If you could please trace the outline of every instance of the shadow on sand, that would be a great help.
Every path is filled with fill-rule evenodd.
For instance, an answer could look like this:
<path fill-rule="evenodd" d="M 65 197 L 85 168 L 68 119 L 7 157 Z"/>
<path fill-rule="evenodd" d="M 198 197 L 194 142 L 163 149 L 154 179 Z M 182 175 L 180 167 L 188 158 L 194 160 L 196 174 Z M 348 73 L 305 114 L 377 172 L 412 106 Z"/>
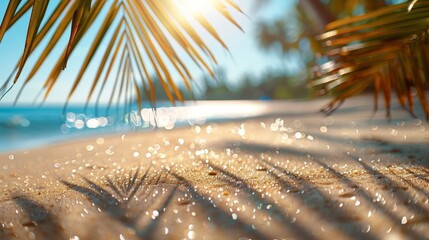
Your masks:
<path fill-rule="evenodd" d="M 424 239 L 428 237 L 429 213 L 428 201 L 429 195 L 429 173 L 427 159 L 418 159 L 402 169 L 388 168 L 379 169 L 367 161 L 363 161 L 352 153 L 339 150 L 334 154 L 284 145 L 278 146 L 244 141 L 219 142 L 209 149 L 215 152 L 223 152 L 227 149 L 239 149 L 238 156 L 257 156 L 247 160 L 242 164 L 258 165 L 263 170 L 251 177 L 241 170 L 225 167 L 224 163 L 213 159 L 193 160 L 216 173 L 212 182 L 197 183 L 192 175 L 179 169 L 171 169 L 137 168 L 126 174 L 119 174 L 114 177 L 104 176 L 105 182 L 96 181 L 81 174 L 82 185 L 62 180 L 61 183 L 87 201 L 104 215 L 93 215 L 95 219 L 107 216 L 113 225 L 108 227 L 114 230 L 113 224 L 131 230 L 137 239 L 162 239 L 168 237 L 174 239 L 182 238 L 197 239 L 194 234 L 211 239 L 272 239 L 277 238 L 310 239 L 342 238 L 357 239 L 384 239 L 390 237 L 417 239 Z M 67 238 L 60 224 L 60 218 L 43 206 L 25 196 L 17 196 L 13 200 L 23 210 L 26 220 L 20 224 L 30 229 L 36 237 L 55 239 Z M 371 148 L 375 154 L 388 154 L 409 157 L 412 152 L 427 147 L 427 144 L 411 143 L 404 145 L 379 139 L 362 139 L 351 143 L 357 148 Z M 332 166 L 328 160 L 337 155 L 361 169 L 357 174 L 342 172 L 338 166 Z M 317 177 L 302 174 L 287 163 L 289 158 L 304 162 L 320 173 Z M 310 133 L 322 142 L 341 144 L 345 139 L 314 133 Z M 10 229 L 3 226 L 0 230 L 0 239 L 12 239 L 16 237 Z M 260 157 L 261 153 L 274 156 L 276 160 Z M 268 181 L 267 185 L 261 181 Z"/>

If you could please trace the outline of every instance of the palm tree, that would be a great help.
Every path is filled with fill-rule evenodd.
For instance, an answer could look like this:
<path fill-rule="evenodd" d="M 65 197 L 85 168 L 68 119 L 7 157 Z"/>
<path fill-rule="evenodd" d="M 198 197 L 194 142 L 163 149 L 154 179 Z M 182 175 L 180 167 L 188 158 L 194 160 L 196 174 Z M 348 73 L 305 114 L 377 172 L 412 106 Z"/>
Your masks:
<path fill-rule="evenodd" d="M 204 15 L 196 11 L 191 14 L 186 7 L 190 5 L 206 4 L 234 25 L 241 29 L 239 25 L 231 15 L 232 11 L 242 12 L 237 4 L 230 0 L 210 0 L 196 2 L 187 0 L 89 0 L 65 1 L 32 0 L 10 0 L 0 25 L 0 42 L 11 27 L 28 12 L 31 10 L 24 50 L 9 78 L 0 84 L 0 96 L 8 92 L 17 81 L 24 81 L 14 103 L 20 98 L 23 90 L 30 82 L 56 46 L 60 44 L 60 38 L 64 35 L 68 35 L 68 44 L 64 45 L 62 53 L 53 66 L 41 89 L 42 103 L 46 100 L 64 69 L 70 56 L 90 29 L 96 29 L 96 36 L 92 42 L 84 42 L 90 46 L 66 99 L 67 104 L 81 82 L 91 61 L 99 61 L 97 70 L 92 82 L 86 101 L 95 100 L 98 104 L 102 93 L 107 91 L 106 82 L 115 81 L 110 92 L 109 106 L 115 98 L 126 102 L 135 97 L 140 107 L 144 95 L 152 102 L 156 101 L 154 85 L 154 75 L 161 85 L 168 99 L 173 102 L 183 100 L 183 96 L 173 78 L 173 73 L 177 73 L 189 90 L 191 85 L 192 73 L 183 59 L 187 58 L 214 77 L 211 63 L 216 63 L 216 58 L 205 41 L 200 36 L 196 30 L 196 25 L 202 26 L 217 42 L 227 49 L 226 45 L 215 28 Z M 54 33 L 35 62 L 30 64 L 27 60 L 44 40 L 48 38 L 48 32 Z M 98 52 L 104 52 L 100 60 L 93 56 Z M 31 69 L 27 75 L 22 75 L 24 67 Z M 96 24 L 96 18 L 102 18 L 102 24 Z M 117 71 L 113 71 L 115 64 L 119 65 Z M 55 4 L 53 11 L 46 10 Z M 102 41 L 107 43 L 107 47 L 103 47 Z M 65 31 L 70 27 L 70 32 Z"/>

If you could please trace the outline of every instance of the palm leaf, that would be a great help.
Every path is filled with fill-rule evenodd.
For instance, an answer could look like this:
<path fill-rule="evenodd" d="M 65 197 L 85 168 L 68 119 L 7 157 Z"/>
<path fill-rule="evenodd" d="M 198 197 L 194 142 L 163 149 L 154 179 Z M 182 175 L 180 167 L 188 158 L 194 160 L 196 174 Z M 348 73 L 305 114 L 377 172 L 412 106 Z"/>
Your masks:
<path fill-rule="evenodd" d="M 412 100 L 413 88 L 417 95 L 427 119 L 429 119 L 429 108 L 426 96 L 426 90 L 429 85 L 429 72 L 427 68 L 429 61 L 429 1 L 412 1 L 412 6 L 408 3 L 389 6 L 363 15 L 341 19 L 327 25 L 327 32 L 319 36 L 319 40 L 322 44 L 324 54 L 330 61 L 317 67 L 315 73 L 317 77 L 313 79 L 310 85 L 316 88 L 320 94 L 331 94 L 334 98 L 325 109 L 329 114 L 334 110 L 346 99 L 369 89 L 374 89 L 375 110 L 377 110 L 379 93 L 383 93 L 388 116 L 390 115 L 391 95 L 392 89 L 396 94 L 400 104 L 414 115 L 414 105 Z"/>
<path fill-rule="evenodd" d="M 15 14 L 11 20 L 9 24 L 8 29 L 14 25 L 29 9 L 31 9 L 33 3 L 31 2 L 33 1 L 27 1 Z"/>
<path fill-rule="evenodd" d="M 96 74 L 87 97 L 86 102 L 85 109 L 86 109 L 98 83 L 99 83 L 98 78 L 99 80 L 104 69 L 105 64 L 106 65 L 113 48 L 117 40 L 123 25 L 122 23 L 117 25 L 117 29 L 116 27 L 114 34 L 113 32 L 112 38 L 107 48 L 106 49 L 102 59 L 100 63 Z M 123 30 L 118 44 L 120 45 L 123 40 L 125 36 L 125 32 Z M 113 61 L 115 60 L 112 60 L 109 65 L 108 70 L 109 71 L 111 70 Z M 112 58 L 113 59 L 114 59 L 118 52 L 117 47 Z M 106 78 L 103 82 L 107 82 Z M 107 72 L 106 76 L 110 75 Z"/>
<path fill-rule="evenodd" d="M 168 98 L 173 102 L 183 100 L 183 96 L 176 82 L 175 76 L 178 75 L 190 91 L 192 76 L 189 66 L 183 59 L 191 59 L 196 66 L 214 75 L 210 62 L 216 63 L 216 59 L 209 47 L 194 28 L 194 24 L 198 24 L 213 37 L 222 46 L 227 49 L 222 37 L 213 26 L 203 15 L 189 18 L 190 14 L 182 11 L 177 11 L 174 7 L 180 4 L 175 0 L 118 0 L 112 1 L 100 0 L 60 1 L 53 12 L 48 16 L 46 10 L 50 4 L 48 0 L 37 1 L 29 0 L 22 4 L 17 0 L 11 0 L 3 18 L 0 29 L 0 39 L 9 31 L 11 26 L 24 16 L 25 12 L 31 10 L 32 14 L 29 21 L 24 52 L 16 66 L 12 71 L 10 78 L 3 82 L 3 90 L 9 85 L 13 75 L 16 82 L 24 77 L 24 81 L 16 98 L 16 102 L 24 91 L 29 82 L 33 81 L 36 74 L 47 61 L 51 61 L 50 71 L 38 96 L 44 96 L 42 102 L 46 101 L 61 75 L 75 49 L 84 40 L 90 47 L 74 80 L 66 100 L 66 106 L 85 78 L 91 63 L 97 61 L 98 66 L 96 74 L 90 84 L 87 101 L 91 100 L 97 90 L 96 107 L 102 95 L 109 95 L 109 107 L 112 103 L 115 95 L 117 102 L 129 103 L 134 94 L 140 107 L 143 98 L 142 93 L 146 94 L 148 99 L 152 102 L 156 100 L 153 74 L 155 74 Z M 211 9 L 218 12 L 233 25 L 241 29 L 239 25 L 232 16 L 231 11 L 243 12 L 233 0 L 216 0 Z M 50 56 L 54 48 L 62 44 L 59 40 L 68 33 L 68 44 L 62 45 L 63 51 L 59 58 L 54 58 Z M 34 49 L 43 42 L 47 42 L 43 50 L 34 62 L 28 64 L 27 60 L 33 53 Z M 90 42 L 85 38 L 89 29 L 98 29 L 95 38 Z M 21 77 L 22 69 L 29 64 L 30 72 Z M 97 52 L 105 51 L 100 60 L 95 57 Z M 115 74 L 112 70 L 118 62 L 121 66 Z M 96 18 L 103 18 L 101 25 L 95 25 Z M 54 32 L 49 41 L 45 41 L 48 32 Z M 106 84 L 114 80 L 114 84 Z M 70 27 L 70 32 L 65 31 Z"/>
<path fill-rule="evenodd" d="M 33 46 L 40 25 L 46 12 L 46 11 L 49 1 L 45 0 L 47 1 L 34 1 L 33 3 L 32 12 L 30 18 L 30 22 L 28 27 L 26 41 L 24 49 L 24 52 L 19 64 L 19 69 L 16 75 L 15 79 L 15 83 L 19 77 L 26 62 L 26 61 L 31 53 L 31 50 Z"/>
<path fill-rule="evenodd" d="M 0 26 L 0 42 L 1 42 L 7 29 L 8 29 L 9 25 L 11 25 L 12 19 L 16 10 L 17 9 L 19 5 L 21 0 L 11 0 L 9 3 L 3 18 L 2 22 Z"/>
<path fill-rule="evenodd" d="M 108 116 L 110 108 L 113 102 L 114 97 L 117 92 L 116 90 L 119 83 L 120 85 L 121 83 L 120 78 L 122 74 L 122 79 L 125 72 L 127 63 L 128 55 L 128 50 L 126 46 L 125 45 L 123 53 L 119 66 L 116 76 L 113 88 L 111 93 L 109 99 L 108 105 L 106 111 L 108 112 L 106 113 Z"/>
<path fill-rule="evenodd" d="M 89 64 L 94 56 L 99 47 L 101 42 L 105 36 L 107 31 L 112 23 L 117 14 L 119 10 L 119 6 L 112 5 L 98 32 L 94 41 L 93 42 L 91 47 L 77 76 L 69 93 L 68 98 L 67 100 L 71 100 L 70 99 L 77 87 L 81 80 L 83 76 L 83 75 L 87 69 Z"/>
<path fill-rule="evenodd" d="M 123 60 L 125 57 L 126 51 L 121 49 L 122 44 L 125 38 L 125 34 L 122 34 L 122 35 L 116 46 L 114 53 L 114 54 L 111 59 L 107 69 L 107 73 L 106 73 L 96 100 L 96 108 L 97 106 L 98 107 L 102 94 L 106 85 L 107 81 L 117 57 L 118 53 L 122 52 L 122 56 L 118 59 L 120 59 L 120 64 L 118 68 L 118 72 L 117 75 L 119 76 L 119 72 L 121 68 Z M 97 84 L 99 80 L 98 79 L 94 79 L 94 83 L 92 84 Z M 110 95 L 110 99 L 114 98 Z"/>
<path fill-rule="evenodd" d="M 18 93 L 15 98 L 14 105 L 16 104 L 20 97 L 25 87 L 39 69 L 46 59 L 65 31 L 67 26 L 71 20 L 74 10 L 78 6 L 77 2 L 70 6 L 66 1 L 64 1 L 59 4 L 50 17 L 40 32 L 37 36 L 31 50 L 30 55 L 33 51 L 40 43 L 45 37 L 47 33 L 52 27 L 55 22 L 59 21 L 59 27 L 57 27 L 53 36 L 45 47 L 45 48 L 33 66 L 30 72 L 27 76 Z M 61 14 L 65 11 L 67 6 L 69 6 L 69 8 L 64 17 L 60 20 L 58 20 Z M 18 63 L 15 67 L 15 71 L 19 68 Z M 7 80 L 5 83 L 8 84 Z"/>
<path fill-rule="evenodd" d="M 71 52 L 72 47 L 74 44 L 76 40 L 76 36 L 79 31 L 81 31 L 82 27 L 82 26 L 88 17 L 91 7 L 91 0 L 80 0 L 78 5 L 74 13 L 72 22 L 71 31 L 69 42 L 67 47 L 66 56 L 65 54 L 63 69 L 65 69 L 67 65 L 67 61 Z"/>
<path fill-rule="evenodd" d="M 58 60 L 44 84 L 45 93 L 42 103 L 45 102 L 51 91 L 53 87 L 56 83 L 61 72 L 63 70 L 64 64 L 67 60 L 67 58 L 72 51 L 74 50 L 77 45 L 81 40 L 90 27 L 94 22 L 96 18 L 101 11 L 104 6 L 105 6 L 106 2 L 105 0 L 95 0 L 94 6 L 90 11 L 88 15 L 85 19 L 75 37 L 71 45 L 66 48 L 63 52 L 61 56 Z M 117 1 L 113 1 L 113 4 L 116 4 Z"/>

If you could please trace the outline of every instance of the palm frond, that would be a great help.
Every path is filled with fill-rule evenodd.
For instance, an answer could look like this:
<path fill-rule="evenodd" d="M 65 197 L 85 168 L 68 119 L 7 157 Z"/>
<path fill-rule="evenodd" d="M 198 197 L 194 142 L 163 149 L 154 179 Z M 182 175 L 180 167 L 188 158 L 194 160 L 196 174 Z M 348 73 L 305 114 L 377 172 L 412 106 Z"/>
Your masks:
<path fill-rule="evenodd" d="M 316 77 L 311 81 L 310 85 L 316 88 L 320 94 L 331 94 L 334 98 L 326 108 L 326 112 L 330 113 L 338 107 L 345 99 L 363 92 L 368 89 L 374 89 L 375 111 L 378 106 L 378 98 L 381 92 L 384 96 L 384 101 L 388 116 L 390 116 L 391 92 L 395 92 L 401 105 L 414 115 L 413 94 L 415 90 L 427 119 L 429 119 L 429 108 L 426 91 L 429 86 L 429 72 L 428 68 L 429 60 L 429 1 L 421 0 L 412 2 L 412 7 L 407 3 L 389 6 L 363 15 L 341 19 L 327 25 L 327 31 L 318 37 L 323 46 L 324 55 L 331 60 L 315 68 Z"/>
<path fill-rule="evenodd" d="M 90 29 L 96 29 L 95 39 L 84 43 L 90 47 L 74 80 L 66 99 L 66 106 L 80 85 L 92 62 L 98 61 L 97 71 L 90 85 L 86 101 L 90 102 L 93 96 L 97 96 L 95 105 L 98 105 L 101 96 L 108 91 L 107 86 L 113 86 L 109 94 L 109 107 L 113 102 L 116 95 L 116 102 L 129 103 L 130 98 L 136 98 L 140 107 L 143 98 L 142 93 L 148 94 L 147 99 L 152 102 L 156 101 L 153 73 L 160 82 L 171 102 L 184 100 L 174 77 L 178 75 L 190 90 L 192 75 L 188 65 L 184 59 L 191 59 L 195 65 L 214 76 L 210 63 L 217 61 L 209 47 L 196 30 L 196 25 L 200 26 L 222 46 L 227 49 L 222 37 L 211 23 L 202 13 L 194 14 L 177 10 L 182 2 L 177 0 L 99 0 L 59 1 L 49 16 L 46 11 L 50 3 L 48 0 L 37 1 L 29 0 L 21 4 L 21 0 L 11 0 L 4 15 L 0 29 L 0 41 L 14 23 L 23 16 L 26 11 L 31 11 L 24 52 L 9 78 L 3 82 L 0 94 L 23 77 L 24 81 L 15 101 L 17 102 L 28 83 L 32 81 L 44 63 L 52 61 L 50 72 L 41 89 L 42 103 L 47 99 L 67 64 L 68 60 L 76 48 L 83 40 Z M 231 15 L 231 11 L 242 12 L 238 5 L 231 0 L 211 0 L 211 9 L 241 30 L 240 26 Z M 50 56 L 54 48 L 62 44 L 60 39 L 69 33 L 68 44 L 62 46 L 63 52 L 59 58 L 52 60 Z M 41 42 L 47 42 L 39 57 L 33 62 L 26 61 Z M 54 32 L 49 41 L 45 41 L 48 32 Z M 22 75 L 24 67 L 30 69 L 28 74 Z M 94 57 L 98 52 L 103 52 L 101 59 Z M 101 23 L 95 23 L 97 18 L 103 18 Z M 116 82 L 113 84 L 105 84 L 111 80 Z M 120 67 L 114 67 L 119 62 Z M 69 28 L 70 32 L 65 31 Z"/>
<path fill-rule="evenodd" d="M 4 35 L 11 24 L 14 14 L 17 9 L 19 5 L 21 0 L 11 0 L 8 5 L 6 12 L 4 15 L 2 22 L 0 26 L 0 43 L 2 39 L 3 39 Z"/>
<path fill-rule="evenodd" d="M 31 17 L 30 15 L 30 20 L 27 32 L 26 41 L 24 49 L 24 52 L 19 64 L 18 71 L 15 78 L 15 82 L 16 82 L 30 54 L 32 49 L 33 49 L 33 45 L 37 36 L 37 33 L 40 25 L 46 12 L 47 7 L 48 5 L 48 1 L 34 1 L 33 3 Z"/>
<path fill-rule="evenodd" d="M 65 69 L 67 65 L 67 61 L 71 52 L 71 49 L 75 42 L 77 33 L 82 30 L 82 25 L 83 25 L 85 21 L 89 16 L 90 11 L 91 7 L 91 0 L 80 0 L 82 1 L 78 1 L 78 5 L 74 13 L 71 28 L 71 32 L 68 45 L 67 44 L 67 49 L 63 65 L 63 69 Z"/>

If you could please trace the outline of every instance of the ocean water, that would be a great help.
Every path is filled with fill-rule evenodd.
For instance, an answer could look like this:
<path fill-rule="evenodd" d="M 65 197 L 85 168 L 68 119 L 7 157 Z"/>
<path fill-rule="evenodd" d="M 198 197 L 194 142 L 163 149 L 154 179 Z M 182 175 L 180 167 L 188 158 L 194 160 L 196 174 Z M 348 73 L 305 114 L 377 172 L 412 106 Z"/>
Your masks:
<path fill-rule="evenodd" d="M 87 126 L 86 123 L 95 116 L 93 112 L 84 112 L 83 107 L 77 106 L 70 108 L 64 115 L 62 106 L 48 106 L 43 108 L 25 107 L 0 107 L 0 151 L 10 151 L 18 149 L 25 149 L 31 147 L 37 147 L 63 140 L 79 137 L 95 133 L 105 133 L 114 132 L 113 117 L 108 117 L 112 122 L 102 126 Z"/>
<path fill-rule="evenodd" d="M 106 115 L 103 109 L 97 113 L 92 109 L 84 110 L 83 106 L 71 106 L 63 113 L 63 106 L 46 106 L 41 108 L 27 107 L 0 107 L 0 152 L 32 148 L 77 138 L 89 136 L 110 134 L 119 132 L 136 131 L 148 131 L 155 128 L 160 128 L 169 130 L 180 127 L 198 124 L 203 124 L 208 121 L 219 121 L 261 116 L 284 112 L 288 104 L 284 102 L 246 101 L 200 101 L 196 102 L 188 102 L 174 106 L 168 102 L 159 102 L 155 110 L 146 105 L 142 110 L 123 111 L 125 109 L 114 109 L 113 114 Z M 129 109 L 138 109 L 135 105 Z"/>

